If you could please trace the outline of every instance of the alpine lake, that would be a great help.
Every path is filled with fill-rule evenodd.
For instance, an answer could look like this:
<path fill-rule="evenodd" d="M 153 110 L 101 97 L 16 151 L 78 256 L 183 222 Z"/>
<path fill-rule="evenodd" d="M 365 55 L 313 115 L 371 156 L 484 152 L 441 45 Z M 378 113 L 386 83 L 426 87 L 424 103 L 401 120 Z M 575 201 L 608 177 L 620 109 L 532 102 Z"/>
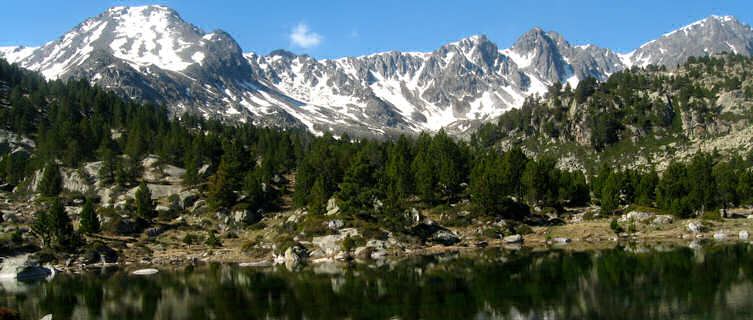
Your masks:
<path fill-rule="evenodd" d="M 490 248 L 458 253 L 411 257 L 365 263 L 347 263 L 337 262 L 304 266 L 241 267 L 237 264 L 201 264 L 194 266 L 160 268 L 160 273 L 146 276 L 132 275 L 132 266 L 92 270 L 79 274 L 59 274 L 50 280 L 25 283 L 2 283 L 0 290 L 0 305 L 20 312 L 22 319 L 38 319 L 53 313 L 53 319 L 749 319 L 753 318 L 753 245 L 749 243 L 721 244 L 695 242 L 690 246 L 680 244 L 647 246 L 632 244 L 617 245 L 612 249 L 593 251 L 574 251 L 562 248 L 535 251 L 525 248 Z"/>

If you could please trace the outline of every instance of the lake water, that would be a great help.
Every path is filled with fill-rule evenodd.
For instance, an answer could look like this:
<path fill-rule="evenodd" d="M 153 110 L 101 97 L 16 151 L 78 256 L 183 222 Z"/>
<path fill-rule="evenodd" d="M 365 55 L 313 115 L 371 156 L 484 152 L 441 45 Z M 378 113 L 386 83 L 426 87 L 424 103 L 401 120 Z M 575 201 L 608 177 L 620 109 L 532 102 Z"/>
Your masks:
<path fill-rule="evenodd" d="M 370 265 L 366 264 L 308 266 L 292 271 L 283 266 L 264 268 L 243 268 L 233 265 L 208 265 L 163 271 L 153 276 L 134 276 L 123 270 L 111 270 L 80 275 L 59 275 L 52 280 L 17 286 L 5 283 L 0 291 L 0 305 L 21 312 L 24 319 L 38 319 L 51 312 L 56 319 L 430 319 L 753 319 L 753 244 L 738 244 L 725 246 L 705 246 L 701 249 L 680 248 L 659 250 L 630 247 L 619 247 L 609 250 L 586 252 L 489 249 L 470 254 L 416 257 Z"/>

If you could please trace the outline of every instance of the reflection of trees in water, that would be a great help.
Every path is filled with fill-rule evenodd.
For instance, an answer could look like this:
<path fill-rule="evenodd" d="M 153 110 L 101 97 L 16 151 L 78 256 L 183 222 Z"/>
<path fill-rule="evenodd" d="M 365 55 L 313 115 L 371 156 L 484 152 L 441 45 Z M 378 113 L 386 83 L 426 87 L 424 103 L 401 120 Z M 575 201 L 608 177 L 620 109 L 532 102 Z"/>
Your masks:
<path fill-rule="evenodd" d="M 95 273 L 78 276 L 59 276 L 54 281 L 37 285 L 23 293 L 10 293 L 0 296 L 0 304 L 23 311 L 24 318 L 36 319 L 51 312 L 57 318 L 160 319 L 253 318 L 320 319 L 344 318 L 365 319 L 398 317 L 402 319 L 442 319 L 469 318 L 479 314 L 494 318 L 520 314 L 530 317 L 635 319 L 640 318 L 670 318 L 683 315 L 693 318 L 738 318 L 753 311 L 753 251 L 749 244 L 712 248 L 700 254 L 689 249 L 636 254 L 617 249 L 595 252 L 552 251 L 541 253 L 486 251 L 477 255 L 452 259 L 440 257 L 421 257 L 381 266 L 352 265 L 342 269 L 328 269 L 326 273 L 316 273 L 317 268 L 306 268 L 295 273 L 279 267 L 273 270 L 248 269 L 216 265 L 177 272 L 165 272 L 149 277 L 132 277 L 123 272 Z"/>

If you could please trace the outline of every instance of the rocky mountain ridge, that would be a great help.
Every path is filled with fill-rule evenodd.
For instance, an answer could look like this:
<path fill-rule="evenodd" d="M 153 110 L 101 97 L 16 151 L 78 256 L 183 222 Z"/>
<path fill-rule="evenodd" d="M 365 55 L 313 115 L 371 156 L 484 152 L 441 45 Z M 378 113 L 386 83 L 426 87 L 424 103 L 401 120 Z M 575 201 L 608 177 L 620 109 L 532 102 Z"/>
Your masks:
<path fill-rule="evenodd" d="M 712 16 L 654 40 L 625 55 L 592 45 L 572 46 L 560 33 L 534 28 L 521 36 L 512 47 L 503 50 L 483 35 L 473 36 L 441 47 L 431 52 L 387 52 L 358 57 L 323 60 L 279 50 L 266 55 L 244 53 L 231 36 L 221 30 L 207 33 L 181 19 L 178 13 L 164 6 L 115 7 L 84 22 L 60 38 L 39 48 L 9 47 L 0 49 L 0 56 L 52 79 L 85 79 L 130 98 L 166 105 L 174 116 L 188 112 L 222 120 L 250 122 L 260 125 L 305 127 L 318 134 L 328 131 L 338 136 L 346 132 L 354 136 L 380 137 L 446 128 L 451 134 L 460 135 L 496 118 L 507 110 L 520 107 L 528 95 L 543 95 L 552 83 L 566 83 L 573 87 L 588 76 L 603 81 L 611 74 L 630 67 L 660 64 L 671 67 L 688 57 L 728 51 L 749 55 L 753 52 L 753 29 L 732 17 Z"/>

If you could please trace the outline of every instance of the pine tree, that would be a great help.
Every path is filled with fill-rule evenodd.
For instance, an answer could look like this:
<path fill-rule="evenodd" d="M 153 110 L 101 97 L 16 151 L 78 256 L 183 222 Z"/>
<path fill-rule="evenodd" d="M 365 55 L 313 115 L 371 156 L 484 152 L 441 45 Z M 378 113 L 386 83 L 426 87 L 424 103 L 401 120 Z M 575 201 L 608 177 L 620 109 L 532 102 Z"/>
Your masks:
<path fill-rule="evenodd" d="M 521 179 L 526 191 L 526 195 L 529 201 L 533 203 L 543 202 L 548 203 L 552 202 L 557 199 L 559 175 L 559 170 L 555 168 L 556 162 L 553 158 L 544 157 L 536 161 L 528 161 Z"/>
<path fill-rule="evenodd" d="M 310 195 L 310 199 L 308 205 L 309 212 L 313 215 L 317 215 L 321 216 L 325 213 L 326 205 L 329 198 L 329 194 L 327 193 L 326 188 L 324 184 L 324 180 L 323 176 L 318 176 L 315 181 L 311 189 Z"/>
<path fill-rule="evenodd" d="M 414 178 L 415 186 L 417 194 L 425 201 L 433 201 L 437 183 L 437 174 L 431 157 L 429 157 L 425 152 L 419 152 L 415 158 L 412 164 L 413 171 L 415 175 Z"/>
<path fill-rule="evenodd" d="M 112 184 L 115 180 L 117 165 L 116 157 L 113 151 L 107 144 L 103 143 L 100 147 L 97 152 L 100 157 L 102 162 L 98 174 L 100 180 L 104 185 L 108 185 Z"/>
<path fill-rule="evenodd" d="M 499 191 L 501 184 L 501 179 L 498 175 L 495 169 L 495 161 L 496 157 L 492 154 L 480 155 L 476 160 L 475 164 L 471 172 L 470 183 L 471 201 L 477 210 L 481 211 L 482 214 L 487 214 L 491 215 L 496 214 L 497 208 L 501 195 Z"/>
<path fill-rule="evenodd" d="M 100 222 L 90 199 L 87 199 L 82 209 L 80 216 L 80 221 L 79 232 L 86 234 L 91 234 L 100 232 Z"/>
<path fill-rule="evenodd" d="M 43 174 L 38 186 L 36 190 L 42 194 L 42 195 L 50 197 L 57 196 L 62 190 L 62 179 L 59 167 L 54 162 L 50 162 L 45 166 Z"/>
<path fill-rule="evenodd" d="M 216 239 L 215 233 L 212 229 L 211 231 L 210 229 L 208 238 L 205 243 L 205 244 L 211 247 L 220 247 L 222 246 L 222 242 L 217 238 Z"/>
<path fill-rule="evenodd" d="M 619 205 L 620 199 L 620 187 L 621 179 L 618 173 L 610 173 L 605 182 L 602 188 L 601 195 L 601 209 L 606 212 L 611 213 L 616 210 Z"/>
<path fill-rule="evenodd" d="M 731 206 L 739 205 L 739 198 L 737 193 L 738 185 L 738 172 L 736 172 L 730 163 L 725 162 L 723 163 L 719 163 L 714 169 L 713 173 L 717 190 L 718 201 L 721 205 L 723 209 L 723 216 L 726 217 L 726 209 Z"/>
<path fill-rule="evenodd" d="M 140 217 L 150 222 L 156 215 L 155 206 L 152 200 L 152 194 L 150 190 L 143 181 L 139 186 L 135 194 L 136 214 Z"/>
<path fill-rule="evenodd" d="M 741 172 L 738 178 L 736 193 L 738 195 L 739 199 L 742 204 L 753 204 L 753 173 L 747 170 Z"/>
<path fill-rule="evenodd" d="M 506 186 L 508 192 L 513 194 L 520 198 L 524 193 L 524 187 L 522 182 L 522 178 L 528 159 L 525 155 L 520 147 L 515 147 L 504 154 L 503 162 L 504 164 L 502 167 L 504 174 L 503 179 L 503 185 Z"/>
<path fill-rule="evenodd" d="M 413 177 L 410 171 L 410 147 L 406 138 L 401 135 L 389 154 L 385 172 L 387 180 L 387 190 L 385 190 L 389 197 L 396 200 L 408 197 L 413 191 Z"/>
<path fill-rule="evenodd" d="M 679 215 L 684 214 L 678 208 L 684 211 L 688 202 L 687 196 L 689 188 L 687 185 L 688 181 L 687 176 L 687 168 L 683 163 L 672 161 L 664 173 L 656 188 L 656 202 L 658 207 L 662 209 L 673 211 L 674 214 Z"/>
<path fill-rule="evenodd" d="M 660 180 L 658 174 L 653 168 L 651 171 L 645 174 L 641 175 L 639 184 L 636 190 L 636 202 L 641 205 L 652 206 L 654 201 L 656 200 L 656 188 Z"/>
<path fill-rule="evenodd" d="M 252 209 L 256 210 L 262 207 L 266 201 L 265 197 L 266 195 L 258 172 L 254 171 L 249 171 L 246 176 L 244 180 L 244 189 L 247 196 L 246 200 Z"/>
<path fill-rule="evenodd" d="M 240 148 L 234 143 L 225 142 L 223 147 L 224 151 L 217 172 L 212 176 L 210 180 L 208 200 L 209 205 L 213 208 L 230 207 L 235 203 L 237 197 L 235 191 L 240 189 L 242 173 L 242 165 L 240 159 Z"/>
<path fill-rule="evenodd" d="M 142 163 L 138 160 L 129 156 L 127 156 L 116 162 L 115 180 L 119 185 L 124 186 L 130 186 L 136 183 L 142 173 L 143 169 Z"/>
<path fill-rule="evenodd" d="M 73 231 L 73 226 L 70 218 L 67 214 L 61 201 L 56 198 L 51 207 L 49 213 L 49 222 L 55 244 L 63 248 L 72 248 L 74 236 Z"/>
<path fill-rule="evenodd" d="M 42 246 L 47 247 L 51 245 L 51 241 L 53 237 L 53 230 L 49 214 L 45 211 L 40 210 L 40 211 L 35 212 L 33 221 L 30 227 L 32 233 L 38 238 L 42 241 Z"/>
<path fill-rule="evenodd" d="M 186 170 L 185 174 L 183 178 L 183 183 L 187 186 L 191 186 L 196 185 L 199 181 L 198 167 L 199 165 L 198 157 L 192 156 L 186 160 Z"/>
<path fill-rule="evenodd" d="M 714 162 L 711 154 L 699 153 L 694 156 L 687 168 L 687 175 L 688 181 L 686 184 L 689 188 L 689 192 L 688 196 L 690 205 L 696 209 L 707 210 L 711 210 L 715 204 L 716 184 L 712 172 L 713 172 Z"/>
<path fill-rule="evenodd" d="M 464 176 L 462 162 L 462 155 L 461 150 L 455 142 L 446 134 L 444 130 L 440 130 L 435 136 L 432 142 L 430 149 L 432 154 L 435 158 L 435 162 L 437 173 L 437 182 L 445 195 L 449 196 L 449 200 L 453 199 L 456 193 L 460 191 L 460 185 Z"/>
<path fill-rule="evenodd" d="M 376 184 L 376 180 L 374 176 L 375 170 L 375 166 L 371 164 L 366 153 L 363 151 L 357 154 L 355 158 L 351 161 L 351 164 L 347 170 L 341 186 L 341 190 L 337 194 L 337 198 L 343 201 L 343 210 L 352 213 L 357 213 L 362 210 L 371 207 L 374 198 L 377 193 L 375 189 Z"/>

